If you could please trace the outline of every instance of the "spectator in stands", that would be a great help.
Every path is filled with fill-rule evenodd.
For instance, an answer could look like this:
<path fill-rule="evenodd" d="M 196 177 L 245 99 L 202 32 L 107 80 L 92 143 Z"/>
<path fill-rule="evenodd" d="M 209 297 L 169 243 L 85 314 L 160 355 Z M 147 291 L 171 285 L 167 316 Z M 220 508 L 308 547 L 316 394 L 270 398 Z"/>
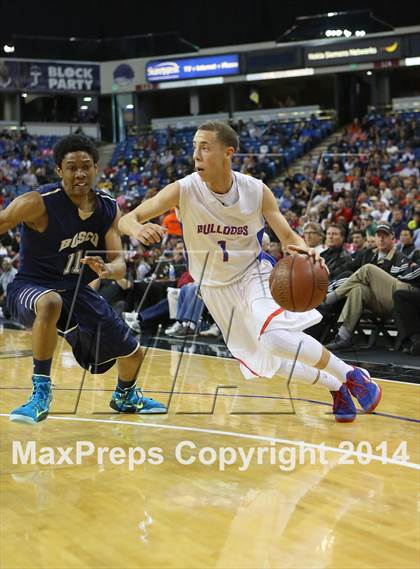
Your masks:
<path fill-rule="evenodd" d="M 414 232 L 410 228 L 406 228 L 401 230 L 400 237 L 400 243 L 398 244 L 396 249 L 401 253 L 408 259 L 410 260 L 416 248 L 414 244 L 413 236 Z"/>
<path fill-rule="evenodd" d="M 365 232 L 367 236 L 372 235 L 372 236 L 376 235 L 377 225 L 375 221 L 373 219 L 372 215 L 368 214 L 369 215 L 363 215 L 362 213 L 361 218 L 361 223 L 360 228 Z"/>
<path fill-rule="evenodd" d="M 338 198 L 337 202 L 333 202 L 332 206 L 333 212 L 333 223 L 340 223 L 341 218 L 346 225 L 351 221 L 352 217 L 352 212 L 351 208 L 347 207 L 343 198 Z"/>
<path fill-rule="evenodd" d="M 151 270 L 151 266 L 148 261 L 149 257 L 149 253 L 139 249 L 133 258 L 135 265 L 135 281 L 143 281 L 145 277 L 150 274 Z"/>
<path fill-rule="evenodd" d="M 30 168 L 23 174 L 22 179 L 23 183 L 27 186 L 32 190 L 38 185 L 38 180 L 34 172 L 34 168 Z"/>
<path fill-rule="evenodd" d="M 325 188 L 328 192 L 331 195 L 333 191 L 333 183 L 331 179 L 325 170 L 322 170 L 318 182 L 318 186 L 321 188 Z"/>
<path fill-rule="evenodd" d="M 375 247 L 371 249 L 367 248 L 363 249 L 360 255 L 356 256 L 346 267 L 346 271 L 353 273 L 366 264 L 373 264 L 379 267 L 385 271 L 395 276 L 407 268 L 407 262 L 403 254 L 397 251 L 392 227 L 388 224 L 382 224 L 377 227 L 375 238 Z"/>
<path fill-rule="evenodd" d="M 376 265 L 385 271 L 396 276 L 405 270 L 408 265 L 406 260 L 403 254 L 396 251 L 393 234 L 389 225 L 384 224 L 383 226 L 379 226 L 376 236 L 374 237 L 375 243 L 373 247 L 366 247 L 359 250 L 356 254 L 352 255 L 350 260 L 346 264 L 342 266 L 342 271 L 329 280 L 328 294 L 324 303 L 319 307 L 319 311 L 325 316 L 324 321 L 313 330 L 313 334 L 324 334 L 327 328 L 331 327 L 332 322 L 336 320 L 341 309 L 343 303 L 338 303 L 338 298 L 331 293 L 339 288 L 342 284 L 347 282 L 348 278 L 362 267 L 368 264 Z"/>
<path fill-rule="evenodd" d="M 172 209 L 163 219 L 162 226 L 166 228 L 167 232 L 167 236 L 182 237 L 182 231 L 181 226 L 174 209 Z"/>
<path fill-rule="evenodd" d="M 312 206 L 317 208 L 315 211 L 316 214 L 318 214 L 318 210 L 320 211 L 325 207 L 327 206 L 331 199 L 331 196 L 327 187 L 320 187 L 316 194 L 313 198 L 311 202 Z"/>
<path fill-rule="evenodd" d="M 281 211 L 284 213 L 292 208 L 294 201 L 291 190 L 290 189 L 285 187 L 284 192 L 283 190 L 283 195 L 277 200 Z"/>
<path fill-rule="evenodd" d="M 281 259 L 282 259 L 284 255 L 283 252 L 281 244 L 277 241 L 271 241 L 270 243 L 268 252 L 271 257 L 273 257 L 276 262 Z"/>
<path fill-rule="evenodd" d="M 329 170 L 328 174 L 333 184 L 337 183 L 341 183 L 345 182 L 346 179 L 345 174 L 341 169 L 340 164 L 336 162 L 334 162 L 331 169 Z"/>
<path fill-rule="evenodd" d="M 119 280 L 99 279 L 97 283 L 95 283 L 94 288 L 96 289 L 97 284 L 97 289 L 100 295 L 107 300 L 108 304 L 120 315 L 123 313 L 126 303 L 127 291 L 133 288 L 133 282 L 127 278 L 124 278 Z"/>
<path fill-rule="evenodd" d="M 327 295 L 325 302 L 327 306 L 334 304 L 346 298 L 345 303 L 337 322 L 341 323 L 336 339 L 327 345 L 327 349 L 336 350 L 348 348 L 353 345 L 352 336 L 365 307 L 369 308 L 375 313 L 385 317 L 391 314 L 393 306 L 392 296 L 395 290 L 412 290 L 414 285 L 420 286 L 420 266 L 418 255 L 415 260 L 409 264 L 403 261 L 400 267 L 395 267 L 394 277 L 381 267 L 370 263 L 364 265 L 359 269 L 335 290 Z M 390 230 L 378 226 L 378 233 L 386 234 Z"/>
<path fill-rule="evenodd" d="M 318 253 L 323 252 L 326 248 L 323 243 L 324 239 L 324 234 L 321 227 L 318 223 L 309 222 L 304 225 L 303 232 L 303 237 L 307 245 Z"/>
<path fill-rule="evenodd" d="M 264 232 L 263 235 L 261 242 L 261 245 L 262 251 L 268 254 L 269 254 L 271 241 L 270 236 L 267 234 L 269 233 Z"/>
<path fill-rule="evenodd" d="M 12 282 L 14 278 L 17 273 L 17 271 L 13 266 L 11 258 L 7 257 L 4 257 L 2 263 L 2 271 L 3 271 L 0 275 L 0 306 L 2 309 L 3 314 L 6 318 L 10 318 L 10 315 L 6 307 L 6 303 L 7 289 L 8 285 Z"/>
<path fill-rule="evenodd" d="M 0 240 L 0 259 L 2 259 L 8 256 L 9 253 L 7 249 L 2 240 Z"/>
<path fill-rule="evenodd" d="M 331 281 L 336 278 L 345 268 L 351 260 L 350 254 L 346 252 L 344 248 L 345 232 L 345 228 L 341 225 L 331 223 L 326 232 L 326 243 L 325 241 L 326 249 L 320 254 L 325 260 L 330 273 L 329 277 Z"/>
<path fill-rule="evenodd" d="M 408 160 L 408 161 L 405 167 L 401 170 L 398 173 L 401 178 L 404 178 L 412 176 L 418 177 L 419 175 L 419 170 L 415 165 L 413 161 L 414 160 Z"/>
<path fill-rule="evenodd" d="M 412 217 L 408 223 L 408 228 L 415 230 L 419 228 L 420 228 L 420 203 L 419 203 L 414 206 L 414 211 Z"/>
<path fill-rule="evenodd" d="M 136 280 L 130 294 L 127 298 L 127 305 L 128 311 L 125 311 L 123 317 L 131 310 L 135 309 L 137 314 L 139 303 L 144 309 L 155 306 L 161 301 L 167 298 L 167 290 L 175 284 L 187 270 L 183 244 L 180 240 L 174 250 L 166 250 L 163 255 L 158 247 L 153 248 L 148 251 L 148 263 L 151 267 L 150 273 L 141 281 Z"/>
<path fill-rule="evenodd" d="M 407 227 L 407 223 L 404 219 L 404 215 L 402 210 L 398 207 L 394 207 L 392 211 L 391 225 L 397 241 L 400 237 L 401 230 Z"/>
<path fill-rule="evenodd" d="M 380 199 L 376 201 L 375 205 L 375 209 L 371 213 L 371 214 L 375 222 L 379 223 L 384 222 L 390 222 L 391 212 L 388 207 L 387 204 L 383 198 Z"/>
<path fill-rule="evenodd" d="M 366 238 L 366 248 L 369 249 L 374 249 L 376 246 L 376 235 L 367 235 Z"/>
<path fill-rule="evenodd" d="M 199 286 L 193 282 L 181 287 L 177 306 L 176 323 L 165 331 L 166 335 L 174 337 L 179 339 L 183 339 L 195 335 L 197 332 L 197 328 L 204 306 L 203 302 L 199 295 Z"/>
<path fill-rule="evenodd" d="M 420 289 L 418 285 L 414 288 L 409 290 L 401 289 L 396 290 L 393 294 L 394 310 L 395 319 L 398 330 L 400 344 L 404 352 L 414 355 L 420 355 Z M 420 268 L 417 270 L 420 272 Z"/>
<path fill-rule="evenodd" d="M 177 282 L 177 288 L 168 288 L 166 297 L 154 305 L 138 311 L 126 312 L 122 315 L 128 326 L 136 333 L 140 333 L 142 328 L 147 329 L 155 326 L 163 321 L 168 320 L 171 315 L 171 304 L 174 300 L 176 307 L 176 318 L 175 323 L 165 330 L 165 334 L 179 338 L 183 338 L 196 334 L 196 328 L 200 319 L 203 308 L 203 302 L 198 294 L 198 285 L 192 282 L 192 277 L 188 272 L 184 272 Z"/>
<path fill-rule="evenodd" d="M 410 145 L 406 145 L 403 153 L 401 157 L 401 161 L 404 163 L 408 162 L 409 161 L 415 161 L 415 154 L 414 154 Z"/>
<path fill-rule="evenodd" d="M 362 230 L 354 230 L 351 235 L 351 247 L 349 250 L 351 257 L 353 261 L 359 259 L 364 252 L 366 247 L 366 236 Z"/>

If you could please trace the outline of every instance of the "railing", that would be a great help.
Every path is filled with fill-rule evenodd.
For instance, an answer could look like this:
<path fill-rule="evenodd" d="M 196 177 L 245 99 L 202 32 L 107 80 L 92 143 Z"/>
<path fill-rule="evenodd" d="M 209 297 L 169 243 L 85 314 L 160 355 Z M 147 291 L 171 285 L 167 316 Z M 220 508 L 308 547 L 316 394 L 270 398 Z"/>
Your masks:
<path fill-rule="evenodd" d="M 392 99 L 392 104 L 383 105 L 377 106 L 369 106 L 367 111 L 371 112 L 374 111 L 386 114 L 393 112 L 401 112 L 420 111 L 420 96 L 414 96 L 412 97 L 404 97 L 396 98 Z"/>
<path fill-rule="evenodd" d="M 332 109 L 325 110 L 320 109 L 319 105 L 310 105 L 312 106 L 292 107 L 284 107 L 272 109 L 263 109 L 248 111 L 236 111 L 230 117 L 228 113 L 218 113 L 202 115 L 187 116 L 152 119 L 152 130 L 166 129 L 169 126 L 177 128 L 196 127 L 208 120 L 219 120 L 226 121 L 230 119 L 234 121 L 242 120 L 245 121 L 251 120 L 265 122 L 273 121 L 280 122 L 289 122 L 298 121 L 309 118 L 313 116 L 321 120 L 336 120 L 336 111 Z"/>
<path fill-rule="evenodd" d="M 96 123 L 57 123 L 35 122 L 28 122 L 21 126 L 16 122 L 12 121 L 0 121 L 0 130 L 6 129 L 17 130 L 23 130 L 32 135 L 53 136 L 63 136 L 74 133 L 79 128 L 81 128 L 84 134 L 98 141 L 101 139 L 100 125 Z"/>

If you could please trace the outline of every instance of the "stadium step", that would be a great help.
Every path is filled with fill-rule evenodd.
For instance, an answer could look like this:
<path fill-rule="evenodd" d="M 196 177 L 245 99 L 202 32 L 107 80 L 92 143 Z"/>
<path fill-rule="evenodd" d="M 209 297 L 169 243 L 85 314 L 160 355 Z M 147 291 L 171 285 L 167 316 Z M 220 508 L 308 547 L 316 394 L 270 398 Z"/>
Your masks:
<path fill-rule="evenodd" d="M 109 165 L 110 162 L 115 149 L 116 144 L 106 144 L 108 145 L 100 146 L 98 147 L 99 153 L 99 174 L 101 174 L 105 168 Z"/>
<path fill-rule="evenodd" d="M 295 161 L 290 167 L 288 171 L 293 174 L 300 173 L 303 171 L 303 167 L 308 163 L 310 156 L 317 156 L 318 160 L 322 153 L 326 152 L 329 145 L 333 143 L 343 129 L 343 126 L 340 126 L 329 136 L 312 149 L 302 157 Z"/>

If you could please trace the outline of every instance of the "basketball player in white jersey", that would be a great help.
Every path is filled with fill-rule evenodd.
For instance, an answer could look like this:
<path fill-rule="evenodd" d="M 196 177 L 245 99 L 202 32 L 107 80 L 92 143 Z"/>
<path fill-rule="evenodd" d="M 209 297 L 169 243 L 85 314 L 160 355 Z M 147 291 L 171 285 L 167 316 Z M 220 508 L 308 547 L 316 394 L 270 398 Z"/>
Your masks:
<path fill-rule="evenodd" d="M 136 238 L 146 245 L 160 241 L 165 230 L 158 225 L 146 222 L 175 207 L 183 228 L 183 235 L 191 274 L 200 287 L 202 297 L 209 311 L 222 332 L 226 343 L 233 356 L 240 362 L 241 371 L 246 378 L 281 376 L 288 378 L 294 362 L 293 379 L 309 384 L 317 384 L 330 390 L 334 400 L 333 411 L 338 422 L 352 422 L 356 417 L 356 409 L 351 395 L 355 396 L 365 412 L 373 412 L 381 399 L 381 390 L 371 379 L 367 371 L 347 364 L 328 351 L 315 339 L 302 331 L 320 321 L 321 315 L 315 309 L 300 314 L 284 310 L 273 300 L 269 287 L 269 277 L 272 267 L 260 245 L 266 220 L 289 254 L 304 253 L 312 257 L 314 262 L 323 262 L 290 227 L 278 208 L 276 200 L 270 189 L 260 180 L 231 170 L 231 160 L 239 145 L 238 136 L 232 128 L 223 122 L 213 121 L 201 125 L 193 138 L 195 172 L 167 186 L 121 219 L 119 225 L 120 232 Z"/>

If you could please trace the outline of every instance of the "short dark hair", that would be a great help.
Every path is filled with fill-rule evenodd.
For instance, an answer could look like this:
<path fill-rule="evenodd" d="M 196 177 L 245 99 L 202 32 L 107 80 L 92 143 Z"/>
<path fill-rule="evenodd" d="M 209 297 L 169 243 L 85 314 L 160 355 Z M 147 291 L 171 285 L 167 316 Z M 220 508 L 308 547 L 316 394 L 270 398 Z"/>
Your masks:
<path fill-rule="evenodd" d="M 401 233 L 403 231 L 408 231 L 410 234 L 412 238 L 414 235 L 414 230 L 410 228 L 407 226 L 404 227 L 403 226 L 400 232 Z"/>
<path fill-rule="evenodd" d="M 353 235 L 359 234 L 360 235 L 365 239 L 366 237 L 366 232 L 360 229 L 356 229 L 351 233 L 351 237 L 352 239 Z"/>
<path fill-rule="evenodd" d="M 97 148 L 93 141 L 84 135 L 80 134 L 71 134 L 60 139 L 54 147 L 54 156 L 55 164 L 60 167 L 65 155 L 71 152 L 83 151 L 90 155 L 94 163 L 97 164 L 99 160 L 99 153 Z"/>
<path fill-rule="evenodd" d="M 218 140 L 228 147 L 233 147 L 236 152 L 239 148 L 239 137 L 233 128 L 223 121 L 216 121 L 207 121 L 199 126 L 197 130 L 201 130 L 215 132 Z"/>
<path fill-rule="evenodd" d="M 341 224 L 336 223 L 332 223 L 328 226 L 328 230 L 330 228 L 337 228 L 340 232 L 343 239 L 344 239 L 346 234 L 346 230 L 344 226 Z"/>

